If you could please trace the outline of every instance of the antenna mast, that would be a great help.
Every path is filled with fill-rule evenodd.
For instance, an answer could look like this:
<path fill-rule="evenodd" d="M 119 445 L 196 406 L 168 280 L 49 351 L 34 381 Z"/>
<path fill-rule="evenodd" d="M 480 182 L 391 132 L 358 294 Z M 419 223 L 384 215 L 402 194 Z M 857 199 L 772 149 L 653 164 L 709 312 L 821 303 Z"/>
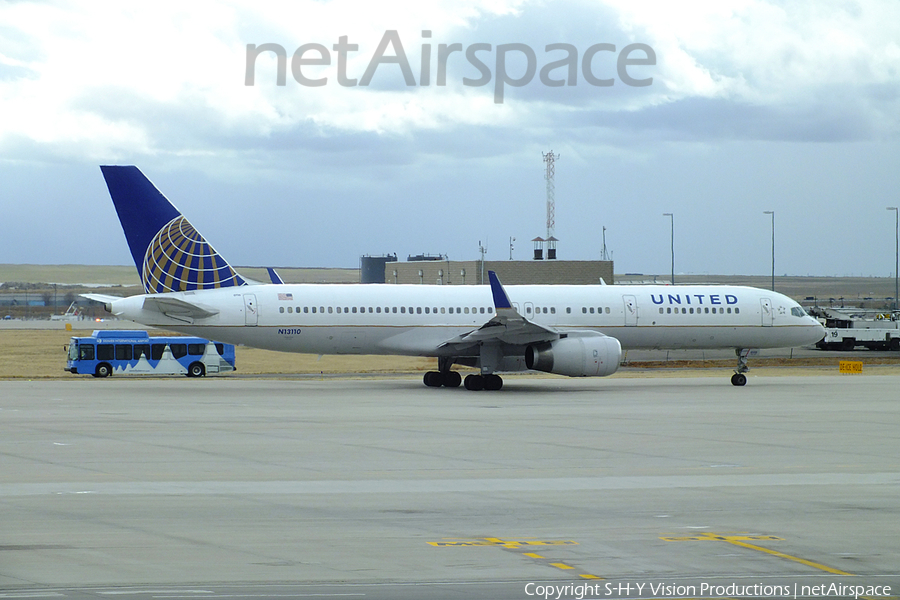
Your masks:
<path fill-rule="evenodd" d="M 559 241 L 554 237 L 555 228 L 555 160 L 560 157 L 551 151 L 548 153 L 543 153 L 543 160 L 546 165 L 545 175 L 546 185 L 547 207 L 547 231 L 546 238 L 548 242 L 548 259 L 556 259 L 556 241 Z"/>

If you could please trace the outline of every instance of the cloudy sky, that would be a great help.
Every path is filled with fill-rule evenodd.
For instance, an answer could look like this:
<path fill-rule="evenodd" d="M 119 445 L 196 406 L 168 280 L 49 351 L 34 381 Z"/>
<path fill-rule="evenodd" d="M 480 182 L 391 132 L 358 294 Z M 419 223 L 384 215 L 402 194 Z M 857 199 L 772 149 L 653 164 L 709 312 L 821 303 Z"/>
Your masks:
<path fill-rule="evenodd" d="M 509 237 L 516 237 L 514 258 L 530 258 L 532 237 L 546 235 L 546 198 L 542 152 L 556 152 L 556 234 L 560 259 L 599 259 L 603 226 L 618 272 L 669 272 L 669 212 L 674 213 L 676 272 L 704 274 L 768 274 L 771 267 L 771 217 L 762 211 L 775 210 L 777 274 L 893 276 L 895 217 L 886 207 L 900 205 L 900 8 L 898 0 L 693 1 L 362 0 L 90 2 L 0 1 L 0 263 L 131 264 L 98 164 L 136 164 L 230 262 L 237 265 L 356 266 L 359 254 L 445 254 L 456 260 L 477 259 L 479 241 L 487 243 L 489 260 L 509 258 Z M 286 50 L 285 82 L 279 86 L 276 54 L 264 51 L 253 61 L 254 85 L 247 85 L 248 45 L 278 44 Z M 461 49 L 444 56 L 445 81 L 438 82 L 440 45 Z M 625 75 L 650 85 L 627 86 L 617 66 L 626 58 Z M 631 44 L 650 46 L 656 64 L 640 49 L 620 55 Z M 334 50 L 344 36 L 355 50 Z M 523 85 L 497 85 L 501 74 Z"/>

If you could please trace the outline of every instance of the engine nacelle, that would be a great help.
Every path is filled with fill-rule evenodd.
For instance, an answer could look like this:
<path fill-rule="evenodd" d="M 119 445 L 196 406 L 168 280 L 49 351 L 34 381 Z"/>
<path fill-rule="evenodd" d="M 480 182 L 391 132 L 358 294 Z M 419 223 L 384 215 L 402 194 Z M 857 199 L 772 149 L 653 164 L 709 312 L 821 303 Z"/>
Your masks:
<path fill-rule="evenodd" d="M 597 376 L 607 376 L 613 374 L 618 368 L 622 356 L 621 345 L 616 338 L 595 334 L 583 336 L 571 336 L 559 339 L 552 342 L 529 345 L 526 349 L 525 360 L 529 369 L 574 377 Z"/>

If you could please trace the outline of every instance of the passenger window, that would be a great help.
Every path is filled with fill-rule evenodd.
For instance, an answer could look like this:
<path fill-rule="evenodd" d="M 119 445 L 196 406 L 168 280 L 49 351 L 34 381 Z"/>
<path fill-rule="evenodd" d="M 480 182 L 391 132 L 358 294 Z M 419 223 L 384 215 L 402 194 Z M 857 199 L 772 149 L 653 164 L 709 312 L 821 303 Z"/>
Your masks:
<path fill-rule="evenodd" d="M 430 314 L 430 309 L 429 307 L 425 307 L 425 314 Z"/>
<path fill-rule="evenodd" d="M 550 309 L 550 313 L 552 314 L 556 314 L 556 309 L 555 307 L 551 307 Z"/>
<path fill-rule="evenodd" d="M 133 359 L 138 360 L 143 356 L 149 359 L 150 355 L 150 348 L 149 344 L 134 345 L 134 352 Z"/>
<path fill-rule="evenodd" d="M 587 309 L 586 307 L 582 307 L 582 311 L 584 315 L 585 314 L 587 313 Z"/>
<path fill-rule="evenodd" d="M 526 306 L 526 314 L 531 314 L 531 308 L 530 306 Z"/>
<path fill-rule="evenodd" d="M 422 314 L 422 307 L 416 307 L 416 313 L 418 314 Z"/>
<path fill-rule="evenodd" d="M 151 356 L 152 360 L 156 361 L 161 360 L 165 348 L 165 344 L 152 344 L 151 349 Z"/>
<path fill-rule="evenodd" d="M 355 307 L 352 307 L 352 313 L 355 314 L 357 313 L 357 307 L 353 306 Z"/>
<path fill-rule="evenodd" d="M 566 313 L 569 314 L 571 314 L 572 310 L 571 311 L 571 307 L 567 307 L 566 309 Z"/>
<path fill-rule="evenodd" d="M 469 309 L 470 308 L 466 307 L 464 309 L 465 314 L 469 314 Z"/>
<path fill-rule="evenodd" d="M 405 314 L 406 310 L 406 309 L 405 305 L 404 307 L 400 307 L 400 312 L 404 314 Z"/>
<path fill-rule="evenodd" d="M 82 344 L 79 348 L 80 355 L 79 358 L 81 360 L 94 360 L 94 346 L 91 344 Z"/>
<path fill-rule="evenodd" d="M 727 309 L 727 313 L 730 314 L 731 314 L 732 310 L 729 306 Z"/>
<path fill-rule="evenodd" d="M 397 312 L 397 307 L 393 307 L 392 309 L 392 313 L 396 314 Z"/>
<path fill-rule="evenodd" d="M 328 313 L 331 314 L 333 313 L 333 307 L 328 307 Z"/>
<path fill-rule="evenodd" d="M 694 314 L 694 310 L 693 307 L 689 309 L 689 313 L 692 314 Z"/>
<path fill-rule="evenodd" d="M 432 310 L 433 313 L 436 314 L 438 313 L 438 309 L 437 307 L 433 307 Z"/>
<path fill-rule="evenodd" d="M 132 345 L 128 344 L 129 345 L 116 345 L 116 360 L 132 360 L 133 353 L 133 349 Z"/>
<path fill-rule="evenodd" d="M 288 313 L 292 313 L 293 312 L 293 308 L 289 306 L 288 308 L 287 306 L 287 311 Z"/>
<path fill-rule="evenodd" d="M 349 308 L 348 307 L 344 307 L 344 313 L 348 313 L 349 312 Z"/>
<path fill-rule="evenodd" d="M 376 313 L 379 314 L 380 314 L 382 310 L 380 306 L 378 307 L 376 307 Z"/>
<path fill-rule="evenodd" d="M 342 311 L 341 307 L 336 307 L 336 311 L 339 315 Z"/>
<path fill-rule="evenodd" d="M 284 313 L 285 311 L 284 307 L 279 307 L 279 311 L 280 313 Z"/>
<path fill-rule="evenodd" d="M 224 344 L 220 343 L 215 343 L 215 347 L 217 352 L 220 356 L 224 356 Z"/>
<path fill-rule="evenodd" d="M 734 311 L 736 315 L 737 314 L 740 312 L 740 311 L 738 307 L 735 307 Z"/>
<path fill-rule="evenodd" d="M 410 314 L 413 314 L 413 307 L 409 307 L 409 309 L 408 309 Z"/>
<path fill-rule="evenodd" d="M 188 354 L 192 356 L 202 356 L 204 352 L 205 346 L 204 344 L 188 344 Z"/>
<path fill-rule="evenodd" d="M 309 307 L 304 307 L 304 314 L 308 314 L 309 312 Z M 313 307 L 313 312 L 315 312 L 315 307 Z"/>
<path fill-rule="evenodd" d="M 590 307 L 589 310 L 590 314 L 594 314 L 595 311 L 594 307 Z"/>
<path fill-rule="evenodd" d="M 610 308 L 608 307 L 607 306 L 605 310 L 606 314 L 610 314 Z"/>
<path fill-rule="evenodd" d="M 177 359 L 184 357 L 187 353 L 187 344 L 170 344 L 170 348 L 172 352 L 173 357 Z"/>
<path fill-rule="evenodd" d="M 325 307 L 321 307 L 320 305 L 319 310 L 320 313 L 325 313 Z M 315 311 L 316 310 L 312 311 L 315 312 Z"/>
<path fill-rule="evenodd" d="M 114 346 L 111 344 L 98 344 L 97 349 L 97 360 L 114 360 Z"/>
<path fill-rule="evenodd" d="M 659 313 L 662 314 L 664 313 L 664 310 L 661 306 L 659 309 Z"/>

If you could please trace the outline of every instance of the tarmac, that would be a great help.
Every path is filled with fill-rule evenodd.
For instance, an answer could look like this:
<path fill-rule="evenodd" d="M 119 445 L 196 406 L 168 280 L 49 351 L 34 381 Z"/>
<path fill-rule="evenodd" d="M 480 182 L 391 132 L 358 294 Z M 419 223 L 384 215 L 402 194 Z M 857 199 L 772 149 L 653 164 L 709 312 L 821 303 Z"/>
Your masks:
<path fill-rule="evenodd" d="M 900 376 L 825 375 L 758 377 L 751 371 L 746 388 L 731 387 L 726 372 L 720 378 L 570 379 L 509 378 L 499 393 L 425 388 L 418 377 L 309 380 L 126 378 L 0 382 L 0 508 L 3 518 L 0 546 L 0 598 L 280 598 L 289 597 L 468 598 L 899 597 L 900 589 Z"/>

